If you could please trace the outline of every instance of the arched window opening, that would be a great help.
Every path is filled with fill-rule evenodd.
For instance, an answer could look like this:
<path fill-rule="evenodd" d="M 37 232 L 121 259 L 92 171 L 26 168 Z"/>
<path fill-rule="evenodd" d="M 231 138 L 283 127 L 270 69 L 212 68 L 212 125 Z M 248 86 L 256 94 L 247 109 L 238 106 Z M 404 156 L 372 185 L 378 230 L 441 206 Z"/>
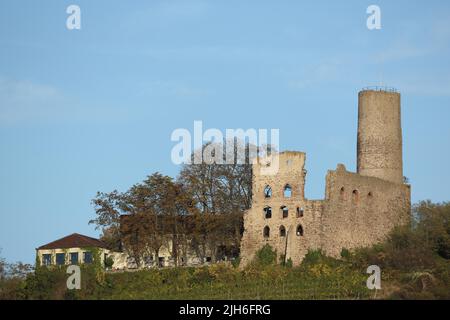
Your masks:
<path fill-rule="evenodd" d="M 264 197 L 267 198 L 271 198 L 272 196 L 272 188 L 270 186 L 266 186 L 264 190 Z"/>
<path fill-rule="evenodd" d="M 284 226 L 280 226 L 280 237 L 286 237 L 286 230 Z"/>
<path fill-rule="evenodd" d="M 373 205 L 374 201 L 373 203 L 373 194 L 370 190 L 370 192 L 368 192 L 367 197 L 367 202 L 369 205 Z"/>
<path fill-rule="evenodd" d="M 290 198 L 292 195 L 292 189 L 290 185 L 288 183 L 284 188 L 284 197 L 286 198 Z"/>
<path fill-rule="evenodd" d="M 287 207 L 285 206 L 283 206 L 280 208 L 282 212 L 282 218 L 288 218 L 288 216 L 289 212 Z"/>
<path fill-rule="evenodd" d="M 358 190 L 353 190 L 352 195 L 353 202 L 356 204 L 359 202 L 359 194 Z"/>
<path fill-rule="evenodd" d="M 297 226 L 296 235 L 299 236 L 303 236 L 303 229 L 301 225 L 299 225 Z"/>
<path fill-rule="evenodd" d="M 269 238 L 270 236 L 270 228 L 267 226 L 265 226 L 263 232 L 264 239 L 265 238 Z"/>
<path fill-rule="evenodd" d="M 303 217 L 304 213 L 304 208 L 302 207 L 297 207 L 297 218 Z"/>
<path fill-rule="evenodd" d="M 272 218 L 272 208 L 270 207 L 265 207 L 264 209 L 264 213 L 265 219 L 268 219 Z"/>
<path fill-rule="evenodd" d="M 345 188 L 343 187 L 341 187 L 340 192 L 340 198 L 341 200 L 345 200 Z"/>

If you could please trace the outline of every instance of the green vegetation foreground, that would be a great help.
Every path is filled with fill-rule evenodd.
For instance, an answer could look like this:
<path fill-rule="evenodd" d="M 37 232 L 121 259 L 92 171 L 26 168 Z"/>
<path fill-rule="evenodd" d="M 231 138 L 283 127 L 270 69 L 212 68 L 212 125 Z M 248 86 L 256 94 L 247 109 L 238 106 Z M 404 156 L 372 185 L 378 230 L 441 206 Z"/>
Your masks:
<path fill-rule="evenodd" d="M 277 255 L 269 245 L 260 250 L 255 261 L 244 269 L 238 269 L 238 261 L 233 265 L 219 264 L 198 268 L 185 268 L 181 267 L 114 273 L 106 273 L 98 265 L 82 266 L 82 290 L 66 290 L 67 275 L 64 267 L 53 269 L 42 267 L 25 276 L 21 275 L 11 276 L 4 272 L 4 261 L 0 269 L 0 299 L 369 299 L 376 298 L 399 299 L 450 299 L 450 203 L 436 204 L 424 201 L 415 207 L 415 222 L 412 227 L 401 228 L 394 230 L 386 241 L 371 248 L 361 249 L 353 252 L 343 249 L 339 260 L 324 256 L 320 251 L 310 251 L 300 266 L 292 267 L 289 260 L 283 264 L 276 260 Z M 365 272 L 370 265 L 378 265 L 382 271 L 381 291 L 367 290 L 366 281 L 369 275 Z"/>

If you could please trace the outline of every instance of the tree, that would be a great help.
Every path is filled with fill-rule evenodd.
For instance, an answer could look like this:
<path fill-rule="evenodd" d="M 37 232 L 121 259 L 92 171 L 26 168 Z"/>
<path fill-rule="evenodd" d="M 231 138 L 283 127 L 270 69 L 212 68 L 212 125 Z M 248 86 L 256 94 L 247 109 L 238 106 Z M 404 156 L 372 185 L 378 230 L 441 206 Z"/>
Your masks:
<path fill-rule="evenodd" d="M 162 245 L 162 240 L 158 241 L 154 240 L 163 238 L 156 229 L 154 223 L 152 215 L 141 213 L 135 213 L 123 217 L 121 232 L 122 240 L 126 249 L 139 268 L 146 257 L 150 256 L 154 251 L 157 258 L 159 250 Z"/>
<path fill-rule="evenodd" d="M 194 249 L 203 261 L 207 248 L 211 250 L 213 262 L 215 260 L 218 246 L 232 247 L 239 248 L 240 239 L 243 231 L 243 212 L 251 207 L 252 187 L 252 161 L 256 155 L 251 151 L 256 149 L 248 144 L 244 145 L 235 138 L 233 142 L 229 140 L 221 144 L 216 144 L 212 149 L 210 143 L 203 146 L 201 150 L 197 150 L 191 156 L 193 161 L 196 153 L 204 153 L 206 149 L 223 150 L 223 164 L 210 163 L 192 164 L 188 164 L 183 167 L 178 178 L 179 182 L 183 184 L 197 204 L 200 215 L 196 217 L 192 244 Z M 227 143 L 233 143 L 232 147 L 234 160 L 227 163 Z M 246 150 L 244 159 L 238 156 L 238 151 Z"/>
<path fill-rule="evenodd" d="M 437 254 L 446 259 L 450 259 L 450 202 L 437 203 L 433 203 L 429 200 L 425 201 L 421 201 L 413 207 L 413 212 L 418 222 L 416 227 L 417 231 L 420 235 L 424 245 L 430 246 Z"/>
<path fill-rule="evenodd" d="M 8 269 L 7 276 L 11 278 L 24 279 L 25 279 L 27 275 L 31 273 L 34 269 L 32 265 L 23 263 L 21 262 L 17 262 L 8 265 Z"/>
<path fill-rule="evenodd" d="M 109 193 L 97 192 L 96 198 L 92 200 L 96 214 L 96 219 L 89 220 L 89 224 L 95 224 L 97 229 L 102 229 L 102 234 L 101 239 L 108 245 L 109 249 L 116 251 L 121 251 L 120 226 L 120 215 L 127 211 L 124 206 L 124 195 L 116 190 Z"/>
<path fill-rule="evenodd" d="M 6 276 L 6 263 L 5 259 L 0 256 L 0 281 L 4 279 Z M 0 254 L 1 252 L 1 247 L 0 249 Z"/>
<path fill-rule="evenodd" d="M 245 159 L 242 164 L 238 162 L 238 152 L 241 148 L 237 142 L 234 145 L 234 162 L 230 164 L 208 164 L 204 162 L 200 164 L 188 164 L 183 167 L 177 180 L 186 186 L 197 202 L 202 213 L 221 214 L 243 211 L 251 207 L 252 169 L 251 163 L 254 155 L 250 154 L 250 147 L 247 143 L 246 148 Z M 226 143 L 217 145 L 223 149 L 223 163 L 226 163 Z M 211 145 L 206 143 L 202 148 L 202 152 Z M 192 156 L 193 160 L 196 153 L 201 151 L 197 150 Z"/>
<path fill-rule="evenodd" d="M 223 162 L 227 162 L 227 143 L 235 160 L 225 164 L 220 164 L 204 162 L 200 164 L 190 164 L 183 167 L 176 182 L 170 177 L 155 173 L 123 193 L 116 191 L 109 193 L 98 192 L 93 202 L 97 217 L 89 222 L 102 229 L 102 239 L 109 244 L 111 248 L 118 248 L 122 243 L 130 250 L 136 261 L 141 261 L 151 248 L 157 260 L 160 248 L 166 244 L 177 266 L 181 257 L 186 257 L 188 251 L 191 247 L 203 261 L 209 250 L 213 262 L 217 258 L 219 246 L 222 252 L 238 254 L 243 228 L 243 212 L 251 207 L 252 187 L 252 162 L 259 150 L 254 146 L 241 143 L 235 139 L 222 144 L 207 144 L 190 155 L 194 160 L 196 153 L 212 150 L 212 155 L 219 150 L 223 150 Z M 272 153 L 274 149 L 269 146 L 267 153 Z M 238 154 L 244 149 L 245 156 Z"/>
<path fill-rule="evenodd" d="M 166 241 L 166 245 L 171 251 L 171 256 L 173 257 L 175 265 L 178 265 L 180 256 L 180 243 L 186 240 L 185 236 L 187 232 L 186 226 L 183 218 L 195 213 L 196 207 L 190 193 L 184 188 L 183 184 L 175 182 L 170 177 L 155 173 L 147 178 L 143 184 L 147 190 L 151 190 L 150 194 L 149 203 L 156 218 L 160 217 L 164 217 L 161 233 L 167 236 L 162 238 Z"/>
<path fill-rule="evenodd" d="M 136 264 L 140 266 L 144 258 L 154 253 L 156 259 L 158 259 L 160 249 L 165 243 L 171 251 L 172 256 L 177 266 L 179 258 L 179 244 L 181 236 L 185 232 L 179 218 L 193 213 L 197 210 L 192 198 L 186 191 L 182 184 L 174 182 L 172 178 L 158 173 L 154 173 L 142 182 L 134 185 L 126 193 L 113 192 L 108 194 L 98 193 L 97 198 L 93 200 L 96 210 L 97 218 L 89 222 L 97 224 L 97 228 L 103 228 L 105 235 L 105 230 L 113 230 L 135 260 Z"/>

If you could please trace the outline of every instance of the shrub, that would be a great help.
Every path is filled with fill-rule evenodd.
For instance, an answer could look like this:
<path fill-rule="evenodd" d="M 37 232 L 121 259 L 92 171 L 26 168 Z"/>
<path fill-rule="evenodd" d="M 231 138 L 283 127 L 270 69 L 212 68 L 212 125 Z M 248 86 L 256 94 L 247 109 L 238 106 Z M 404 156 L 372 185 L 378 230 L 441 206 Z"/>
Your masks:
<path fill-rule="evenodd" d="M 233 283 L 235 282 L 237 278 L 238 272 L 236 269 L 231 266 L 224 263 L 216 263 L 218 264 L 214 264 L 209 267 L 209 271 L 210 275 L 214 278 L 215 281 L 218 281 L 224 283 Z"/>
<path fill-rule="evenodd" d="M 193 284 L 204 283 L 210 283 L 214 280 L 214 276 L 210 273 L 208 267 L 202 267 L 195 269 L 195 270 L 191 279 L 191 283 Z"/>
<path fill-rule="evenodd" d="M 0 300 L 15 300 L 22 299 L 25 297 L 23 289 L 23 279 L 15 278 L 9 278 L 11 279 L 3 278 L 5 279 L 0 279 Z"/>
<path fill-rule="evenodd" d="M 418 218 L 418 223 L 416 227 L 415 233 L 418 234 L 423 242 L 430 246 L 433 251 L 441 257 L 445 259 L 450 259 L 450 202 L 438 203 L 436 204 L 429 201 L 423 201 L 413 207 L 414 215 Z"/>
<path fill-rule="evenodd" d="M 238 268 L 240 264 L 240 257 L 236 258 L 231 261 L 231 263 L 234 268 Z"/>
<path fill-rule="evenodd" d="M 386 242 L 385 246 L 382 251 L 384 252 L 383 261 L 380 261 L 380 266 L 403 271 L 417 271 L 429 269 L 435 267 L 436 257 L 431 247 L 417 230 L 413 230 L 408 227 L 401 227 L 393 230 Z"/>
<path fill-rule="evenodd" d="M 111 257 L 107 257 L 104 262 L 105 266 L 107 269 L 111 269 L 113 267 L 114 263 L 114 259 Z"/>
<path fill-rule="evenodd" d="M 259 250 L 256 254 L 256 259 L 257 263 L 263 266 L 266 266 L 276 264 L 277 253 L 273 249 L 270 245 L 267 244 Z"/>
<path fill-rule="evenodd" d="M 324 260 L 325 258 L 325 256 L 321 249 L 316 249 L 318 250 L 308 250 L 308 251 L 304 258 L 302 262 L 302 264 L 309 265 L 317 264 Z"/>
<path fill-rule="evenodd" d="M 38 268 L 34 274 L 29 274 L 25 282 L 25 289 L 24 287 L 25 294 L 28 299 L 39 299 L 46 300 L 63 299 L 67 288 L 66 283 L 67 276 L 66 275 L 66 268 Z"/>
<path fill-rule="evenodd" d="M 345 248 L 342 248 L 340 255 L 343 259 L 348 260 L 351 256 L 351 254 L 349 250 Z"/>
<path fill-rule="evenodd" d="M 291 258 L 289 258 L 286 262 L 285 266 L 288 268 L 292 268 L 293 266 L 293 262 Z"/>

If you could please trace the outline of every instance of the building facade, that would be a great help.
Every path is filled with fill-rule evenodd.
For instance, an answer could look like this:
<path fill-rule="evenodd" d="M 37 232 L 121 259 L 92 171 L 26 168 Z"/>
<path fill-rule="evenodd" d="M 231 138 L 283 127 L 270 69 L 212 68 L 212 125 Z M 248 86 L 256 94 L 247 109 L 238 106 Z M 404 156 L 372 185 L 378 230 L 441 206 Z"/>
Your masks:
<path fill-rule="evenodd" d="M 114 263 L 120 262 L 116 256 L 121 254 L 108 250 L 106 245 L 100 240 L 83 235 L 75 233 L 44 245 L 36 249 L 38 261 L 41 266 L 54 266 L 88 264 L 94 263 L 94 259 L 98 256 L 100 259 L 101 266 L 105 266 L 105 260 L 109 257 L 113 258 Z"/>

